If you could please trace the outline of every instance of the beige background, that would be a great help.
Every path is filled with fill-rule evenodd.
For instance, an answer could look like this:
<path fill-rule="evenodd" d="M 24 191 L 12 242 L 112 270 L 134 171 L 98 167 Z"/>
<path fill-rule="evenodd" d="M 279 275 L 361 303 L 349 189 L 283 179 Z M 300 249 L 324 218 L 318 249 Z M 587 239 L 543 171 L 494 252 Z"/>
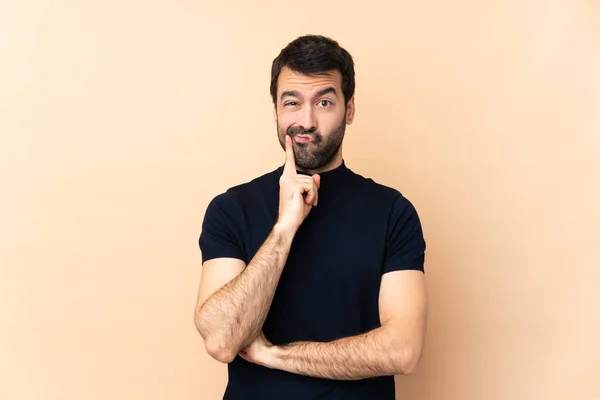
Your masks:
<path fill-rule="evenodd" d="M 323 33 L 340 41 L 355 57 L 357 75 L 356 120 L 348 132 L 344 155 L 351 169 L 401 190 L 419 209 L 428 242 L 427 280 L 431 304 L 425 355 L 416 375 L 397 378 L 399 400 L 600 400 L 600 114 L 600 5 L 597 1 L 551 0 L 387 2 L 256 2 L 23 0 L 4 0 L 0 2 L 0 222 L 0 400 L 219 399 L 226 381 L 225 366 L 207 357 L 192 318 L 201 265 L 197 240 L 205 207 L 215 194 L 281 165 L 284 156 L 277 142 L 268 90 L 270 62 L 287 42 L 304 33 Z"/>

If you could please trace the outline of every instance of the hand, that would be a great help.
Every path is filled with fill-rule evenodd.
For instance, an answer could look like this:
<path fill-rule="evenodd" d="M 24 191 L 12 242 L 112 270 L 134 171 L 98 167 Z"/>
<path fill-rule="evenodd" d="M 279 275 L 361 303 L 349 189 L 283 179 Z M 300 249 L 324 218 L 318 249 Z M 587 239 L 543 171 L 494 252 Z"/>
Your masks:
<path fill-rule="evenodd" d="M 291 136 L 286 135 L 285 139 L 286 157 L 286 161 L 280 181 L 279 217 L 278 222 L 284 225 L 296 229 L 300 226 L 312 208 L 318 204 L 318 190 L 320 186 L 320 176 L 317 174 L 310 176 L 297 174 Z"/>
<path fill-rule="evenodd" d="M 247 361 L 257 364 L 265 366 L 270 366 L 271 351 L 274 347 L 266 338 L 263 332 L 261 331 L 254 340 L 239 353 L 240 357 L 241 357 Z"/>

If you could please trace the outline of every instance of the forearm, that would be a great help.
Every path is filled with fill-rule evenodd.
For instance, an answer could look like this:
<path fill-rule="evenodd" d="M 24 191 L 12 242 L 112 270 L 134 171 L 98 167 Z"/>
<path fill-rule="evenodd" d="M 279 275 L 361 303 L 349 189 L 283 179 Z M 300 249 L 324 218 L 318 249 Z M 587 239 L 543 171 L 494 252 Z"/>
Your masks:
<path fill-rule="evenodd" d="M 241 273 L 207 299 L 200 309 L 198 317 L 201 322 L 201 331 L 206 340 L 211 342 L 210 346 L 218 353 L 222 354 L 221 358 L 225 361 L 232 360 L 239 351 L 254 339 L 262 327 L 269 309 L 280 277 L 288 256 L 295 231 L 275 225 L 270 233 L 251 261 Z"/>
<path fill-rule="evenodd" d="M 387 375 L 400 375 L 406 371 L 406 366 L 409 361 L 407 347 L 399 346 L 397 333 L 390 327 L 381 327 L 365 334 L 344 338 L 329 342 L 297 342 L 282 346 L 274 346 L 271 358 L 269 362 L 273 368 L 284 370 L 293 373 L 328 379 L 343 380 L 354 380 Z"/>

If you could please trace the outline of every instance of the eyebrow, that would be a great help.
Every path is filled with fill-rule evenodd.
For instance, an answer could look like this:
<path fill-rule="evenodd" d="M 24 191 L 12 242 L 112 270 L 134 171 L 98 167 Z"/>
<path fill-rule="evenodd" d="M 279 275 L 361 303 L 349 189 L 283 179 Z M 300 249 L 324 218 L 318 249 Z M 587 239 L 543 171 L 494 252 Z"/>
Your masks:
<path fill-rule="evenodd" d="M 333 93 L 331 94 L 337 95 L 337 92 L 335 88 L 333 87 L 327 87 L 317 92 L 316 97 L 320 97 L 326 94 Z"/>
<path fill-rule="evenodd" d="M 337 90 L 333 87 L 328 87 L 323 89 L 322 89 L 317 92 L 315 97 L 320 97 L 326 94 L 332 93 L 337 96 Z M 293 91 L 285 91 L 281 93 L 280 99 L 282 100 L 286 97 L 301 97 L 299 92 L 297 91 L 291 90 Z"/>
<path fill-rule="evenodd" d="M 280 98 L 281 98 L 282 101 L 285 97 L 300 97 L 300 96 L 299 92 L 295 91 L 285 91 L 283 92 L 282 93 Z"/>

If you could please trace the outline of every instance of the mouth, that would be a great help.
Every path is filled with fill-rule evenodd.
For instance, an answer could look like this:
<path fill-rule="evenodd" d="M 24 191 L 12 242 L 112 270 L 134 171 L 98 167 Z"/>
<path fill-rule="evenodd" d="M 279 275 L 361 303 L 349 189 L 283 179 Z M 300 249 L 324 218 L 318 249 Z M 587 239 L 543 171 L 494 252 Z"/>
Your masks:
<path fill-rule="evenodd" d="M 294 136 L 294 141 L 298 143 L 308 143 L 313 141 L 314 140 L 312 136 L 310 135 L 301 134 L 299 135 Z"/>

